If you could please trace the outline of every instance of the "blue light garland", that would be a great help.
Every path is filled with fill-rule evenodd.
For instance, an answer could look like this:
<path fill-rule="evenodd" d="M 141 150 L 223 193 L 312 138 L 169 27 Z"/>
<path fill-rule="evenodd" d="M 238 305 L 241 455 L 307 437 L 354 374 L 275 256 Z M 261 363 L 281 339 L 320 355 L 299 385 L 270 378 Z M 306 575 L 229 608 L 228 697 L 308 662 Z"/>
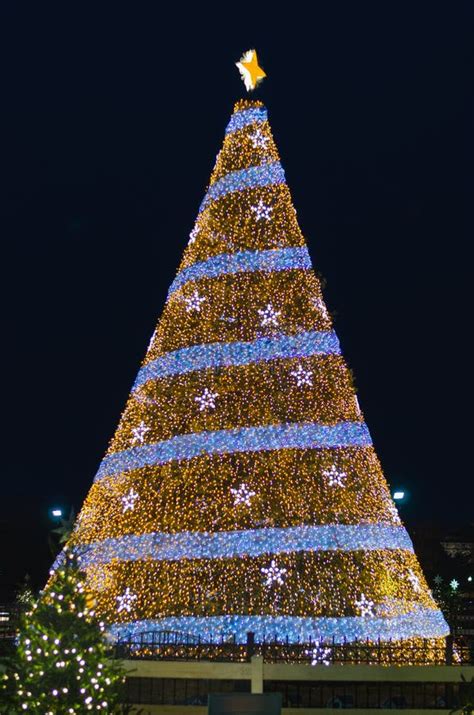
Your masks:
<path fill-rule="evenodd" d="M 283 640 L 288 638 L 291 643 L 313 640 L 319 637 L 333 639 L 336 643 L 366 639 L 386 641 L 418 637 L 423 638 L 435 638 L 448 636 L 449 630 L 441 611 L 414 604 L 412 611 L 402 615 L 392 616 L 313 617 L 277 616 L 253 616 L 233 615 L 202 617 L 183 616 L 149 620 L 136 621 L 111 625 L 110 632 L 116 638 L 135 638 L 147 632 L 170 630 L 200 637 L 211 642 L 219 642 L 222 637 L 235 636 L 236 642 L 245 643 L 248 632 L 254 632 L 256 642 L 274 639 Z"/>
<path fill-rule="evenodd" d="M 227 135 L 239 130 L 253 123 L 261 123 L 267 121 L 268 117 L 266 108 L 261 107 L 251 108 L 234 112 L 228 124 L 225 132 Z"/>
<path fill-rule="evenodd" d="M 205 261 L 196 263 L 180 271 L 169 288 L 168 297 L 181 288 L 188 282 L 206 278 L 212 278 L 230 274 L 260 271 L 269 272 L 296 269 L 305 269 L 309 271 L 312 267 L 310 257 L 306 246 L 299 247 L 253 251 L 244 251 L 231 254 L 218 254 Z"/>
<path fill-rule="evenodd" d="M 230 193 L 241 191 L 246 189 L 286 183 L 284 170 L 280 162 L 276 161 L 275 162 L 267 163 L 245 169 L 229 172 L 210 186 L 199 208 L 199 215 L 212 202 Z"/>
<path fill-rule="evenodd" d="M 125 561 L 236 558 L 246 556 L 255 557 L 265 554 L 291 553 L 297 551 L 352 551 L 393 550 L 398 549 L 413 552 L 412 542 L 404 527 L 384 524 L 369 524 L 347 525 L 336 524 L 332 525 L 307 525 L 285 528 L 266 528 L 232 531 L 208 532 L 186 531 L 175 533 L 156 532 L 138 535 L 131 534 L 94 542 L 81 550 L 81 565 L 85 567 L 95 564 L 105 564 L 114 560 Z"/>
<path fill-rule="evenodd" d="M 308 331 L 293 335 L 274 335 L 246 342 L 216 343 L 197 345 L 167 353 L 142 367 L 139 372 L 133 388 L 134 391 L 149 381 L 173 375 L 183 374 L 204 369 L 243 365 L 282 358 L 308 357 L 315 355 L 329 355 L 340 354 L 340 347 L 338 339 L 334 331 Z"/>
<path fill-rule="evenodd" d="M 167 440 L 111 454 L 104 458 L 94 480 L 151 465 L 157 465 L 176 460 L 188 460 L 201 455 L 288 449 L 358 447 L 363 447 L 372 445 L 369 431 L 365 423 L 345 421 L 334 425 L 325 425 L 317 423 L 294 423 L 279 425 L 270 425 L 194 433 L 179 435 Z"/>

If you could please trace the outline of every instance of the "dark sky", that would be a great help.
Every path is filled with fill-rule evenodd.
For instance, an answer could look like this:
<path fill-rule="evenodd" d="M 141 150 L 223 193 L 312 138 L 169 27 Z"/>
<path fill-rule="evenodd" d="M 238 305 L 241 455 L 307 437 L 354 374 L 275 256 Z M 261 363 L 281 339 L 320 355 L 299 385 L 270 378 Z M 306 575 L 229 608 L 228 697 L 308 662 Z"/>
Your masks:
<path fill-rule="evenodd" d="M 390 484 L 406 486 L 412 497 L 404 508 L 406 518 L 466 524 L 472 517 L 472 446 L 471 269 L 473 158 L 474 7 L 471 2 L 421 2 L 393 3 L 315 2 L 289 5 L 285 12 L 274 5 L 226 4 L 190 12 L 181 3 L 163 15 L 159 3 L 96 4 L 90 11 L 80 3 L 42 4 L 3 3 L 0 16 L 1 155 L 0 227 L 3 276 L 3 428 L 1 528 L 3 581 L 10 582 L 27 570 L 41 576 L 49 560 L 45 536 L 51 504 L 80 507 L 119 418 L 192 227 L 234 102 L 246 93 L 234 64 L 244 50 L 255 45 L 268 78 L 256 95 L 265 102 L 299 218 L 315 266 L 327 280 L 325 295 L 346 357 L 355 374 L 360 402 Z"/>

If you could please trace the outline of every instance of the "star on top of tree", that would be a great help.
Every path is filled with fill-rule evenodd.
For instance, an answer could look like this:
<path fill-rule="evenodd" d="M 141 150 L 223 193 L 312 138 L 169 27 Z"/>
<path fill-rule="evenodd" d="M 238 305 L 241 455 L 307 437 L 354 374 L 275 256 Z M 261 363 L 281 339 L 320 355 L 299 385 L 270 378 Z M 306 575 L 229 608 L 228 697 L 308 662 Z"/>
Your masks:
<path fill-rule="evenodd" d="M 253 91 L 258 85 L 266 76 L 266 74 L 258 63 L 257 53 L 255 49 L 253 49 L 245 52 L 236 65 L 239 70 L 241 77 L 244 82 L 247 91 Z"/>

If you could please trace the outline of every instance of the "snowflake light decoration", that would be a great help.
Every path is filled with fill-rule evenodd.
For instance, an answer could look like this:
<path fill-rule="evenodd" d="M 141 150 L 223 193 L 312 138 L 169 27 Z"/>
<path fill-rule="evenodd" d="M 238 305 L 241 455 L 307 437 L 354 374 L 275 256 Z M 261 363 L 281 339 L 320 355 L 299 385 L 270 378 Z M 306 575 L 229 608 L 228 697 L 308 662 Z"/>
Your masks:
<path fill-rule="evenodd" d="M 199 405 L 200 412 L 209 408 L 214 410 L 215 406 L 215 401 L 219 394 L 213 392 L 206 387 L 202 394 L 196 397 L 195 396 L 195 400 Z"/>
<path fill-rule="evenodd" d="M 122 595 L 116 597 L 117 603 L 117 613 L 120 613 L 123 609 L 129 613 L 131 612 L 134 601 L 137 599 L 137 595 L 131 592 L 128 586 L 125 591 Z"/>
<path fill-rule="evenodd" d="M 359 599 L 356 599 L 355 603 L 356 607 L 359 611 L 361 616 L 365 617 L 374 615 L 374 602 L 366 598 L 366 596 L 362 593 Z"/>
<path fill-rule="evenodd" d="M 207 299 L 205 297 L 201 296 L 196 289 L 193 294 L 187 297 L 184 297 L 184 301 L 186 304 L 186 312 L 191 312 L 195 311 L 200 312 L 201 308 L 201 304 Z"/>
<path fill-rule="evenodd" d="M 244 503 L 247 507 L 251 505 L 251 500 L 257 493 L 251 490 L 246 483 L 242 483 L 237 489 L 231 487 L 230 491 L 233 496 L 234 500 L 234 505 L 237 506 Z"/>
<path fill-rule="evenodd" d="M 348 475 L 344 472 L 338 470 L 333 463 L 331 469 L 323 471 L 323 475 L 327 478 L 329 486 L 345 487 L 344 481 Z"/>
<path fill-rule="evenodd" d="M 394 521 L 398 524 L 400 524 L 401 520 L 397 509 L 394 503 L 390 502 L 387 507 L 390 515 L 393 520 Z"/>
<path fill-rule="evenodd" d="M 436 586 L 440 586 L 443 582 L 443 579 L 439 574 L 435 576 L 434 581 L 434 582 Z"/>
<path fill-rule="evenodd" d="M 459 582 L 455 579 L 453 578 L 449 584 L 452 590 L 455 591 L 457 590 L 459 586 Z"/>
<path fill-rule="evenodd" d="M 123 505 L 123 513 L 129 510 L 134 510 L 135 502 L 139 497 L 139 494 L 131 488 L 129 492 L 121 498 Z"/>
<path fill-rule="evenodd" d="M 146 433 L 151 430 L 142 420 L 139 426 L 132 429 L 133 438 L 132 439 L 132 444 L 138 443 L 143 444 Z"/>
<path fill-rule="evenodd" d="M 266 307 L 262 309 L 258 309 L 258 313 L 261 317 L 261 326 L 264 327 L 270 325 L 277 326 L 279 322 L 278 319 L 281 314 L 281 311 L 276 311 L 271 303 L 268 303 Z"/>
<path fill-rule="evenodd" d="M 312 301 L 313 307 L 321 313 L 322 313 L 323 318 L 328 320 L 329 318 L 329 314 L 327 310 L 327 308 L 322 298 L 317 297 L 312 299 Z"/>
<path fill-rule="evenodd" d="M 190 245 L 194 243 L 199 233 L 199 229 L 197 225 L 196 224 L 192 230 L 189 235 L 189 240 L 190 238 L 188 245 Z"/>
<path fill-rule="evenodd" d="M 265 586 L 270 587 L 274 585 L 275 583 L 279 585 L 283 585 L 284 580 L 284 576 L 287 572 L 287 569 L 281 568 L 278 567 L 276 562 L 273 558 L 268 568 L 262 567 L 261 570 L 265 577 Z"/>
<path fill-rule="evenodd" d="M 302 365 L 298 365 L 298 366 L 295 370 L 291 371 L 290 375 L 296 379 L 297 385 L 299 387 L 307 385 L 308 386 L 312 386 L 313 382 L 312 381 L 312 371 L 305 369 Z"/>
<path fill-rule="evenodd" d="M 421 591 L 420 581 L 418 576 L 416 575 L 412 569 L 409 569 L 409 573 L 407 577 L 408 580 L 411 584 L 415 592 L 420 593 Z"/>
<path fill-rule="evenodd" d="M 305 652 L 311 656 L 311 666 L 322 665 L 329 666 L 331 661 L 331 649 L 327 645 L 321 637 L 316 642 L 316 644 L 314 648 Z"/>
<path fill-rule="evenodd" d="M 147 351 L 151 348 L 155 340 L 157 332 L 156 328 L 152 335 L 147 348 Z"/>
<path fill-rule="evenodd" d="M 257 129 L 253 134 L 249 135 L 251 141 L 254 148 L 260 148 L 265 149 L 270 139 L 264 135 L 260 129 Z"/>
<path fill-rule="evenodd" d="M 271 220 L 273 208 L 265 204 L 263 200 L 260 200 L 257 205 L 251 206 L 251 211 L 254 212 L 257 221 L 262 220 L 262 219 L 267 221 Z"/>

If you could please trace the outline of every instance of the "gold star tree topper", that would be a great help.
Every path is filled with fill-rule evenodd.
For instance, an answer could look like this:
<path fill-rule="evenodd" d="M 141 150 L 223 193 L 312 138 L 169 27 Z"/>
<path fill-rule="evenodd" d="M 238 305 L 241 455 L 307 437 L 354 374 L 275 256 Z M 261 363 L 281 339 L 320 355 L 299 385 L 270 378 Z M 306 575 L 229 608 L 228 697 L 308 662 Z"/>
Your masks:
<path fill-rule="evenodd" d="M 254 90 L 258 84 L 267 76 L 263 70 L 258 64 L 257 52 L 254 48 L 244 53 L 239 62 L 236 63 L 247 90 L 250 91 Z"/>

